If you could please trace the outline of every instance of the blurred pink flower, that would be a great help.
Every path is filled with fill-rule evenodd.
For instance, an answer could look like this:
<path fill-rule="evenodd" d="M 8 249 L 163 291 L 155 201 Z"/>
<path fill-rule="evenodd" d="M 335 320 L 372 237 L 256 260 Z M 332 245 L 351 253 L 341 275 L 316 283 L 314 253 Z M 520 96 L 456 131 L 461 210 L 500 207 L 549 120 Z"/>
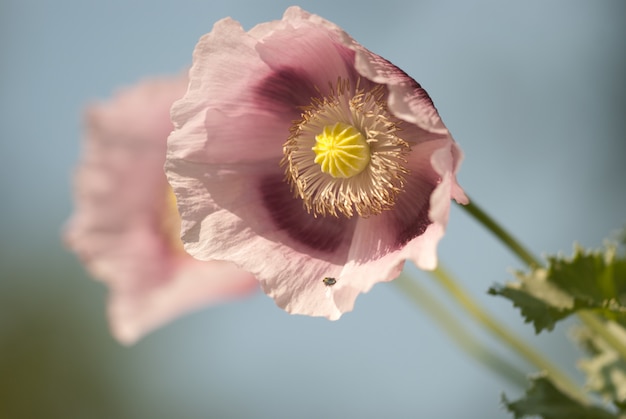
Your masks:
<path fill-rule="evenodd" d="M 216 23 L 211 33 L 204 36 L 196 46 L 188 93 L 171 108 L 175 129 L 168 141 L 167 177 L 175 192 L 182 220 L 182 239 L 188 252 L 201 260 L 218 259 L 231 261 L 258 277 L 265 292 L 289 312 L 337 319 L 352 308 L 358 293 L 368 291 L 376 282 L 392 280 L 399 275 L 407 258 L 423 269 L 433 269 L 437 264 L 436 247 L 447 224 L 451 197 L 464 204 L 468 200 L 454 177 L 462 156 L 427 94 L 412 78 L 386 60 L 362 47 L 336 25 L 296 7 L 289 8 L 281 21 L 265 22 L 245 33 L 239 23 L 228 18 Z"/>
<path fill-rule="evenodd" d="M 92 274 L 110 287 L 109 316 L 113 334 L 120 341 L 129 345 L 149 331 L 183 313 L 203 305 L 247 293 L 259 284 L 253 276 L 238 269 L 232 263 L 220 261 L 201 262 L 186 254 L 180 241 L 180 223 L 173 194 L 163 171 L 167 137 L 172 129 L 169 112 L 172 103 L 184 94 L 187 84 L 187 77 L 148 81 L 121 92 L 110 102 L 91 106 L 87 111 L 86 135 L 81 163 L 75 176 L 75 211 L 65 230 L 65 240 L 68 246 L 78 254 Z"/>

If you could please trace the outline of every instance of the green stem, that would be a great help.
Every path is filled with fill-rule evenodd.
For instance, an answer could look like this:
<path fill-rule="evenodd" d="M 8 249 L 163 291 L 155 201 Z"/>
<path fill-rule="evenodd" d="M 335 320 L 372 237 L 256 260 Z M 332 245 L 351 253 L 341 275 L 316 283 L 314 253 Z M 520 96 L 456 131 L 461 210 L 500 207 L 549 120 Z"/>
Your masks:
<path fill-rule="evenodd" d="M 404 274 L 393 281 L 398 287 L 434 320 L 439 323 L 452 339 L 454 339 L 458 345 L 470 355 L 490 369 L 521 388 L 525 388 L 527 384 L 526 374 L 511 364 L 505 359 L 498 354 L 494 352 L 474 338 L 452 314 L 430 293 L 416 282 L 410 279 Z"/>
<path fill-rule="evenodd" d="M 533 365 L 547 373 L 556 385 L 569 393 L 573 396 L 582 401 L 586 400 L 585 395 L 573 381 L 565 374 L 522 340 L 510 332 L 486 312 L 471 298 L 469 293 L 465 290 L 443 269 L 439 267 L 431 273 L 438 281 L 450 294 L 465 311 L 487 330 L 504 342 L 522 357 Z"/>

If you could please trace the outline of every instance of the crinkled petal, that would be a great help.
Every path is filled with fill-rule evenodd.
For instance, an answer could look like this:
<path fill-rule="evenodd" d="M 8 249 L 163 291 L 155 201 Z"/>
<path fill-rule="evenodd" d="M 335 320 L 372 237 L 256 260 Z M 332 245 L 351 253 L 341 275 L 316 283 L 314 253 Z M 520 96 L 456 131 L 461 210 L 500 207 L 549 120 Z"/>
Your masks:
<path fill-rule="evenodd" d="M 329 87 L 335 87 L 337 80 L 342 79 L 355 80 L 356 73 L 353 65 L 354 59 L 354 52 L 338 40 L 331 39 L 327 30 L 308 23 L 296 27 L 289 25 L 276 30 L 262 39 L 256 47 L 260 57 L 275 73 L 290 71 L 300 75 L 302 83 L 310 84 L 307 89 L 300 92 L 297 85 L 291 86 L 299 93 L 305 93 L 294 97 L 285 104 L 293 109 L 311 104 L 311 97 L 318 96 L 317 90 L 323 95 L 329 94 Z"/>
<path fill-rule="evenodd" d="M 176 129 L 170 141 L 169 153 L 184 153 L 188 161 L 219 163 L 260 161 L 270 159 L 280 159 L 283 138 L 287 136 L 291 120 L 289 115 L 278 114 L 271 111 L 271 100 L 259 95 L 253 88 L 261 83 L 271 71 L 259 56 L 255 48 L 258 41 L 243 31 L 240 24 L 230 19 L 224 19 L 215 24 L 212 32 L 201 38 L 194 52 L 194 62 L 190 72 L 190 84 L 187 94 L 172 107 L 172 118 Z"/>
<path fill-rule="evenodd" d="M 389 90 L 388 106 L 391 111 L 396 117 L 413 124 L 429 132 L 446 135 L 448 132 L 430 98 L 424 89 L 414 80 L 400 69 L 383 58 L 358 45 L 354 46 L 356 53 L 355 65 L 358 72 L 365 77 L 374 82 L 387 85 Z"/>

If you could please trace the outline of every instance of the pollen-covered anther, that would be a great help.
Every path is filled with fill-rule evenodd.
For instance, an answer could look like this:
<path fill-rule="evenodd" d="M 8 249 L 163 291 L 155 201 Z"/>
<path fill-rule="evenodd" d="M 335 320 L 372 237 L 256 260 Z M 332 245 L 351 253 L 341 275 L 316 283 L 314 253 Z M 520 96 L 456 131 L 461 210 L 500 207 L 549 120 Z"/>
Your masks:
<path fill-rule="evenodd" d="M 404 183 L 406 156 L 410 150 L 409 144 L 398 136 L 400 121 L 388 112 L 385 101 L 384 86 L 376 85 L 367 90 L 352 88 L 347 81 L 340 79 L 329 95 L 323 98 L 313 98 L 311 104 L 305 108 L 300 119 L 291 127 L 291 134 L 283 148 L 284 156 L 281 164 L 285 167 L 286 179 L 292 187 L 295 197 L 302 199 L 304 208 L 315 216 L 339 215 L 368 217 L 393 207 L 397 194 L 402 191 Z"/>

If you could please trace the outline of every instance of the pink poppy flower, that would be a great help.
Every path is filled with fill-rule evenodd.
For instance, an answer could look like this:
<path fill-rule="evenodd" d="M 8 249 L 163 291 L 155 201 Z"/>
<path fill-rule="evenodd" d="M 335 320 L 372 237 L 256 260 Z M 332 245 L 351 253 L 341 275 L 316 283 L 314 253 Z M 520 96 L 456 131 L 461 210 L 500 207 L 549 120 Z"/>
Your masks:
<path fill-rule="evenodd" d="M 258 277 L 264 291 L 288 312 L 336 319 L 353 307 L 357 294 L 368 291 L 375 283 L 397 278 L 407 258 L 423 269 L 433 269 L 437 264 L 436 247 L 447 224 L 451 197 L 464 204 L 468 200 L 454 177 L 462 156 L 427 94 L 415 81 L 391 63 L 362 47 L 336 25 L 293 6 L 286 11 L 282 20 L 261 24 L 246 33 L 237 22 L 227 18 L 216 23 L 211 33 L 202 37 L 195 49 L 188 93 L 171 108 L 175 129 L 169 139 L 166 172 L 175 192 L 182 221 L 182 238 L 187 252 L 202 260 L 218 259 L 231 261 Z"/>
<path fill-rule="evenodd" d="M 109 315 L 112 332 L 119 341 L 130 344 L 149 331 L 183 313 L 205 304 L 244 294 L 259 286 L 253 276 L 236 268 L 234 264 L 222 261 L 198 261 L 185 252 L 180 241 L 180 223 L 173 194 L 163 171 L 167 138 L 172 129 L 169 112 L 172 103 L 184 94 L 188 78 L 182 78 L 154 80 L 120 92 L 111 102 L 91 106 L 87 113 L 87 130 L 82 160 L 75 177 L 75 211 L 65 230 L 65 241 L 82 259 L 91 273 L 110 287 Z"/>

